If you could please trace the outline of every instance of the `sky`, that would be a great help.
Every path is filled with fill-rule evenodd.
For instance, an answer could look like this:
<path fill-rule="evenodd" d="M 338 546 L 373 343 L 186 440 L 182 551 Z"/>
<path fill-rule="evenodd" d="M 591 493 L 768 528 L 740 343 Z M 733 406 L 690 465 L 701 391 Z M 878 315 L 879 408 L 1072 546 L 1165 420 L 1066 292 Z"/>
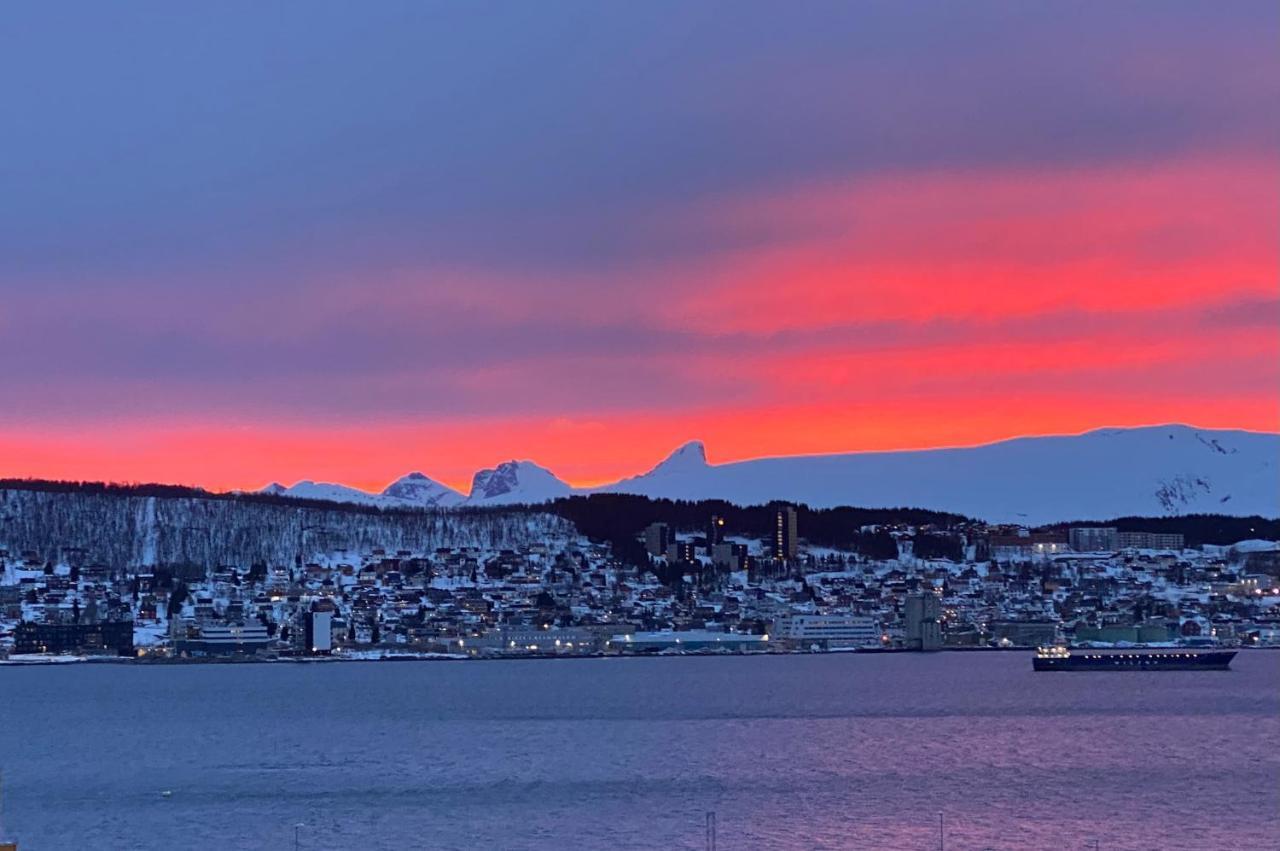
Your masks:
<path fill-rule="evenodd" d="M 1265 2 L 820 2 L 396 2 L 46 3 L 18 0 L 0 13 L 0 476 L 176 482 L 226 490 L 308 478 L 376 488 L 413 469 L 465 490 L 475 469 L 530 457 L 575 484 L 597 484 L 647 469 L 684 440 L 704 439 L 711 462 L 786 454 L 968 445 L 1016 436 L 1168 422 L 1280 431 L 1280 4 Z"/>

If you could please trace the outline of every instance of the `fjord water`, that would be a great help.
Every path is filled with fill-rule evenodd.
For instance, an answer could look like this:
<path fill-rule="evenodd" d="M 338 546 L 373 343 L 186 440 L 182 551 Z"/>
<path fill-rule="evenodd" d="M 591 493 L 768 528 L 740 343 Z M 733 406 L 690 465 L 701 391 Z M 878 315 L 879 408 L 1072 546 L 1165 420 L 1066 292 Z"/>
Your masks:
<path fill-rule="evenodd" d="M 27 851 L 68 848 L 293 848 L 315 849 L 703 849 L 706 811 L 715 811 L 719 849 L 937 849 L 939 813 L 944 813 L 947 849 L 1080 849 L 1098 842 L 1103 849 L 1276 849 L 1280 842 L 1280 652 L 1241 652 L 1229 673 L 1033 673 L 1027 653 L 970 653 L 463 662 L 160 666 L 92 665 L 0 668 L 0 764 L 5 780 L 4 828 Z"/>

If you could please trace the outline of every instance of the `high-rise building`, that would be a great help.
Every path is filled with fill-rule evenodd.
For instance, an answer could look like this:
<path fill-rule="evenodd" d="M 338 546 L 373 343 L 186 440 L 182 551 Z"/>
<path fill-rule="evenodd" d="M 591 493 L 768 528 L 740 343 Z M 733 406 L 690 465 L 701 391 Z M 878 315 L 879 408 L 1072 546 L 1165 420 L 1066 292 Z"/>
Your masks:
<path fill-rule="evenodd" d="M 709 554 L 713 554 L 716 546 L 724 542 L 725 522 L 725 518 L 714 514 L 710 519 L 708 526 L 706 547 Z"/>
<path fill-rule="evenodd" d="M 329 610 L 307 612 L 304 623 L 304 652 L 314 654 L 329 654 L 332 650 L 332 630 L 333 612 Z"/>
<path fill-rule="evenodd" d="M 930 592 L 908 595 L 905 600 L 904 627 L 905 646 L 909 649 L 929 651 L 939 649 L 941 645 L 941 631 L 940 627 L 941 609 L 941 599 L 937 594 Z"/>
<path fill-rule="evenodd" d="M 713 564 L 717 569 L 732 571 L 741 571 L 747 569 L 748 553 L 746 545 L 733 543 L 721 543 L 716 545 L 711 554 Z"/>
<path fill-rule="evenodd" d="M 658 557 L 664 557 L 672 540 L 669 527 L 666 523 L 656 522 L 647 526 L 644 533 L 646 550 L 650 556 Z"/>
<path fill-rule="evenodd" d="M 668 560 L 674 562 L 696 562 L 696 551 L 695 544 L 691 541 L 679 541 L 673 540 L 669 545 L 665 554 Z"/>
<path fill-rule="evenodd" d="M 775 525 L 773 537 L 773 555 L 776 560 L 783 561 L 793 560 L 797 554 L 798 525 L 796 509 L 792 506 L 783 506 L 777 510 L 775 518 Z"/>

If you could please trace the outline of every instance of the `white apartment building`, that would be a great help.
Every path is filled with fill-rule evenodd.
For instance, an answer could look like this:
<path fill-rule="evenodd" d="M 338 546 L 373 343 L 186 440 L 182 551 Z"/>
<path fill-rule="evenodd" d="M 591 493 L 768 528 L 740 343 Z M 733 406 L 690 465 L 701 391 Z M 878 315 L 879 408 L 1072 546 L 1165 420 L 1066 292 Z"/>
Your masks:
<path fill-rule="evenodd" d="M 872 617 L 838 614 L 816 615 L 794 614 L 778 618 L 774 622 L 771 638 L 799 648 L 806 648 L 816 645 L 824 650 L 864 646 L 878 646 L 881 642 L 881 631 L 878 622 Z"/>

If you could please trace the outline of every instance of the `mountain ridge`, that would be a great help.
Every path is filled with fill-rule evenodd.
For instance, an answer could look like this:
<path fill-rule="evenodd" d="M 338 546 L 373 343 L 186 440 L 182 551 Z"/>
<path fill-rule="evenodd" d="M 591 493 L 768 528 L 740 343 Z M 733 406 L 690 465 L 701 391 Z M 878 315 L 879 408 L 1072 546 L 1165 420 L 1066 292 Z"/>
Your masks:
<path fill-rule="evenodd" d="M 705 445 L 697 439 L 682 444 L 647 472 L 593 488 L 574 488 L 534 461 L 508 461 L 476 473 L 467 497 L 416 472 L 397 481 L 418 477 L 449 493 L 427 507 L 537 503 L 575 494 L 620 493 L 671 499 L 722 499 L 742 505 L 785 500 L 817 507 L 909 505 L 1003 522 L 1037 525 L 1070 518 L 1211 513 L 1280 517 L 1280 434 L 1170 424 L 1129 428 L 1106 427 L 1071 435 L 1022 436 L 973 446 L 764 457 L 716 464 L 707 463 Z M 400 499 L 390 486 L 378 495 L 343 486 L 305 481 L 270 493 L 352 501 Z"/>

